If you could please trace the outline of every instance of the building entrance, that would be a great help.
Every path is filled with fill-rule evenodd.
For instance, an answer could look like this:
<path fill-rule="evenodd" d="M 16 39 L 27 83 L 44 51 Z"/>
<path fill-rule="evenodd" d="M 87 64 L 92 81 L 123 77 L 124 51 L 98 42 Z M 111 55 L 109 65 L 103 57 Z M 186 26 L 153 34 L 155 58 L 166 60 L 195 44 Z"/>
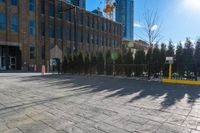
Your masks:
<path fill-rule="evenodd" d="M 19 48 L 20 47 L 14 46 L 0 46 L 0 70 L 17 70 L 21 69 L 21 52 Z"/>
<path fill-rule="evenodd" d="M 9 67 L 11 68 L 8 68 L 13 70 L 16 69 L 16 57 L 10 57 L 10 66 Z"/>
<path fill-rule="evenodd" d="M 60 59 L 58 58 L 52 58 L 50 61 L 50 71 L 52 72 L 56 72 L 60 73 Z"/>

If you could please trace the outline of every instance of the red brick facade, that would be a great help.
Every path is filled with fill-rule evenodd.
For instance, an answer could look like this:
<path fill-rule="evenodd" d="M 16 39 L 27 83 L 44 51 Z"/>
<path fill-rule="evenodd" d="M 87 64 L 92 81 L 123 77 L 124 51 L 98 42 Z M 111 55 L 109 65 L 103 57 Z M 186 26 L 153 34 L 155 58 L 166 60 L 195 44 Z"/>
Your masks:
<path fill-rule="evenodd" d="M 83 9 L 77 7 L 75 8 L 72 6 L 62 2 L 62 10 L 67 10 L 64 12 L 62 12 L 62 18 L 58 17 L 61 11 L 61 10 L 58 10 L 58 0 L 45 0 L 45 6 L 42 6 L 42 0 L 35 0 L 34 11 L 30 11 L 30 6 L 29 0 L 18 0 L 18 6 L 13 6 L 9 4 L 11 0 L 7 0 L 4 2 L 0 2 L 0 14 L 6 14 L 6 31 L 0 31 L 0 46 L 16 46 L 20 48 L 21 54 L 21 67 L 24 68 L 36 64 L 40 66 L 45 63 L 48 69 L 50 58 L 57 58 L 62 61 L 63 57 L 65 56 L 74 54 L 74 49 L 78 50 L 75 52 L 92 53 L 97 53 L 95 51 L 112 49 L 121 48 L 122 40 L 122 25 L 118 23 L 114 22 L 102 17 L 96 15 Z M 18 16 L 18 23 L 19 31 L 16 33 L 10 31 L 10 16 Z M 35 35 L 30 35 L 30 19 L 35 23 Z M 50 23 L 53 23 L 54 29 L 54 37 L 50 38 Z M 50 8 L 50 2 L 54 2 L 54 17 L 50 16 L 50 12 L 52 12 Z M 61 39 L 59 39 L 59 22 L 62 30 L 62 35 Z M 30 47 L 34 48 L 33 52 L 34 58 L 30 58 Z M 46 30 L 45 31 L 43 36 L 42 34 L 42 29 Z M 42 28 L 42 23 L 44 23 L 45 28 Z M 44 7 L 44 15 L 42 11 Z"/>

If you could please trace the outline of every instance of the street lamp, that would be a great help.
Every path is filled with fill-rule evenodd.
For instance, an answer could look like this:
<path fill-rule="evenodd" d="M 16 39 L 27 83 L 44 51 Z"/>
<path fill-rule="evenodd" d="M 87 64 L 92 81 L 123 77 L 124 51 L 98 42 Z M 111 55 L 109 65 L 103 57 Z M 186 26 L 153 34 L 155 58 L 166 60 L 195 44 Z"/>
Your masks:
<path fill-rule="evenodd" d="M 72 46 L 70 42 L 70 54 L 72 51 L 76 53 L 77 51 L 77 42 L 76 38 L 77 26 L 77 21 L 76 17 L 77 15 L 77 11 L 75 6 L 70 6 L 72 7 L 62 10 L 64 11 L 60 11 L 57 13 L 61 14 L 59 13 L 64 13 L 73 9 L 75 9 L 74 14 L 74 44 L 75 48 L 73 47 Z M 58 0 L 65 3 L 66 5 L 66 2 L 62 0 Z M 63 42 L 62 44 L 62 53 L 63 51 Z"/>
<path fill-rule="evenodd" d="M 22 42 L 23 41 L 22 47 L 23 55 L 26 55 L 24 54 L 25 50 L 25 34 L 28 33 L 24 31 L 22 32 L 23 36 Z M 22 63 L 23 67 L 23 69 L 24 71 L 27 66 L 26 58 L 23 59 L 25 59 L 23 63 L 22 61 L 23 65 Z"/>

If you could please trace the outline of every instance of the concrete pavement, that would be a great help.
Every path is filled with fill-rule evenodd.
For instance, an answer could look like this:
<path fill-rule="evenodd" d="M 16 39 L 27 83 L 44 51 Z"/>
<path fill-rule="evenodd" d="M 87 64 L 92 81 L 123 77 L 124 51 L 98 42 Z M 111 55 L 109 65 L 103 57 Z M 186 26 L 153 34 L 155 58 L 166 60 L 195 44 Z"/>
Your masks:
<path fill-rule="evenodd" d="M 110 78 L 94 76 L 55 75 L 50 75 L 43 77 L 32 74 L 16 74 L 12 75 L 0 75 L 0 133 L 83 133 L 129 133 L 133 132 L 148 133 L 167 133 L 171 132 L 176 133 L 196 133 L 200 132 L 200 86 L 172 85 L 155 82 L 141 81 L 126 79 Z"/>

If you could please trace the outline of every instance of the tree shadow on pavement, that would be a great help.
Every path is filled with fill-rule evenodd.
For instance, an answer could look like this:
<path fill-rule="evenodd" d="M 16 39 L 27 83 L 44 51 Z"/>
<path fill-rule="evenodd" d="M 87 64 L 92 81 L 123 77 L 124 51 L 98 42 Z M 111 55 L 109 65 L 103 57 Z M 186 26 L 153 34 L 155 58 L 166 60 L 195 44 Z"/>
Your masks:
<path fill-rule="evenodd" d="M 61 75 L 63 76 L 55 75 L 49 75 L 47 76 L 41 77 L 35 76 L 37 77 L 31 77 L 22 79 L 22 81 L 26 82 L 27 81 L 31 81 L 46 82 L 50 88 L 50 86 L 60 86 L 59 90 L 60 89 L 68 89 L 64 86 L 72 87 L 71 91 L 82 91 L 82 94 L 93 93 L 101 92 L 105 91 L 107 92 L 112 92 L 104 98 L 116 97 L 128 96 L 129 95 L 136 94 L 138 95 L 132 97 L 128 102 L 130 103 L 150 96 L 154 99 L 156 99 L 160 97 L 165 97 L 162 99 L 164 99 L 161 103 L 162 108 L 167 108 L 173 105 L 187 96 L 187 103 L 189 104 L 193 104 L 196 100 L 200 98 L 200 86 L 179 85 L 171 84 L 166 84 L 158 82 L 152 82 L 139 80 L 127 79 L 116 78 L 97 76 L 91 76 L 69 75 Z"/>

